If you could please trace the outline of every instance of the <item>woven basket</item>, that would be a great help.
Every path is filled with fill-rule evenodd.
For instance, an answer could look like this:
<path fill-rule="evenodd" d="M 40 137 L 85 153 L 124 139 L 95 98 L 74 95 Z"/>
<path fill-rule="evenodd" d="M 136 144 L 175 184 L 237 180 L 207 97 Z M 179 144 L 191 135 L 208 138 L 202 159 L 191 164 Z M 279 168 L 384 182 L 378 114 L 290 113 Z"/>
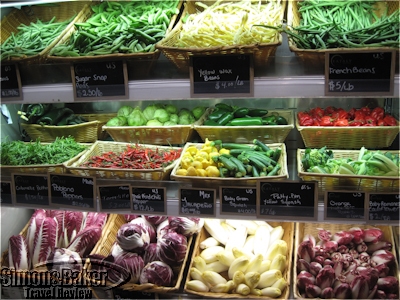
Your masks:
<path fill-rule="evenodd" d="M 127 54 L 123 53 L 115 53 L 104 55 L 89 56 L 69 57 L 62 57 L 51 55 L 49 55 L 45 58 L 50 62 L 60 63 L 73 62 L 84 62 L 99 61 L 119 59 L 124 59 L 127 63 L 129 69 L 132 68 L 135 70 L 135 74 L 140 77 L 144 75 L 148 75 L 153 68 L 160 55 L 160 51 L 156 48 L 155 51 L 150 52 L 136 53 L 131 53 Z M 85 22 L 93 13 L 90 5 L 84 8 L 82 13 L 80 17 L 76 22 Z M 71 27 L 55 46 L 68 43 L 71 35 L 76 31 L 75 27 Z M 165 34 L 167 34 L 171 31 L 175 24 L 178 16 L 174 15 L 171 19 L 169 26 Z M 180 11 L 183 1 L 180 1 L 177 7 Z"/>
<path fill-rule="evenodd" d="M 235 178 L 231 177 L 221 178 L 223 177 L 204 177 L 190 176 L 176 175 L 177 171 L 181 166 L 181 161 L 183 156 L 185 152 L 188 147 L 194 146 L 201 150 L 204 144 L 200 143 L 186 143 L 185 147 L 183 148 L 182 153 L 180 158 L 174 167 L 170 176 L 172 180 L 180 181 L 191 182 L 194 187 L 198 185 L 203 187 L 206 186 L 219 187 L 220 185 L 233 186 L 255 186 L 258 180 L 268 179 L 271 180 L 277 180 L 286 179 L 290 176 L 288 175 L 287 162 L 287 156 L 286 147 L 284 143 L 267 144 L 271 149 L 281 148 L 282 152 L 278 162 L 281 166 L 281 168 L 278 173 L 278 175 L 272 176 L 261 176 L 256 178 L 250 177 Z"/>
<path fill-rule="evenodd" d="M 306 172 L 303 167 L 301 160 L 305 153 L 305 149 L 297 149 L 297 164 L 298 176 L 305 181 L 318 181 L 319 195 L 324 195 L 324 192 L 328 190 L 340 190 L 344 189 L 349 190 L 358 190 L 372 192 L 381 191 L 379 192 L 399 191 L 400 178 L 395 176 L 378 176 L 356 175 L 330 174 L 326 174 Z M 332 150 L 333 152 L 334 158 L 349 158 L 355 160 L 358 158 L 359 150 Z M 400 151 L 387 151 L 394 154 L 400 154 Z"/>
<path fill-rule="evenodd" d="M 16 166 L 4 165 L 0 165 L 0 171 L 3 176 L 7 175 L 8 176 L 14 173 L 40 174 L 55 173 L 60 174 L 64 174 L 69 173 L 65 165 L 66 164 L 71 163 L 83 155 L 87 150 L 85 150 L 80 153 L 74 157 L 73 157 L 65 162 L 58 164 L 53 164 L 31 165 L 20 165 Z M 87 144 L 88 147 L 92 145 Z"/>
<path fill-rule="evenodd" d="M 61 22 L 70 19 L 75 15 L 77 16 L 74 19 L 50 45 L 37 54 L 31 56 L 15 58 L 11 58 L 10 61 L 29 63 L 39 63 L 43 62 L 45 57 L 53 46 L 62 38 L 64 34 L 72 28 L 75 21 L 81 17 L 82 11 L 89 1 L 72 1 L 67 2 L 62 2 L 48 6 L 33 5 L 31 6 L 25 6 L 21 9 L 14 8 L 7 16 L 5 16 L 1 22 L 1 44 L 13 33 L 18 33 L 18 27 L 22 24 L 28 25 L 32 22 L 36 22 L 38 19 L 44 22 L 48 22 L 54 17 L 56 17 L 56 22 Z"/>
<path fill-rule="evenodd" d="M 164 55 L 177 67 L 180 72 L 189 73 L 190 57 L 194 55 L 216 55 L 239 54 L 252 54 L 254 59 L 254 67 L 264 67 L 269 64 L 271 57 L 275 55 L 277 47 L 282 44 L 282 36 L 278 33 L 276 40 L 271 43 L 267 43 L 247 45 L 239 45 L 197 48 L 183 48 L 177 46 L 182 28 L 183 24 L 183 18 L 188 14 L 194 14 L 197 10 L 201 10 L 196 5 L 196 1 L 186 1 L 184 10 L 179 21 L 173 30 L 162 40 L 156 44 L 156 48 L 161 50 Z M 281 19 L 283 20 L 283 16 L 286 8 L 286 1 L 282 1 Z M 203 3 L 208 1 L 199 1 Z"/>
<path fill-rule="evenodd" d="M 66 137 L 70 136 L 74 137 L 77 142 L 88 143 L 94 142 L 99 139 L 103 139 L 108 136 L 102 131 L 102 126 L 114 115 L 110 114 L 82 114 L 80 115 L 88 121 L 80 124 L 74 125 L 67 125 L 63 126 L 31 124 L 25 123 L 21 123 L 22 128 L 24 129 L 32 140 L 40 139 L 43 142 L 50 142 L 54 141 L 58 137 Z"/>
<path fill-rule="evenodd" d="M 258 139 L 265 144 L 270 143 L 283 143 L 290 132 L 294 128 L 293 111 L 289 110 L 274 110 L 269 112 L 266 116 L 268 116 L 277 113 L 288 121 L 288 125 L 275 125 L 253 126 L 208 126 L 202 125 L 212 111 L 210 108 L 202 118 L 199 125 L 195 125 L 194 128 L 202 139 L 204 142 L 207 137 L 210 140 L 223 140 L 224 142 L 243 143 L 253 143 L 253 139 Z"/>
<path fill-rule="evenodd" d="M 124 290 L 131 291 L 143 291 L 151 293 L 158 293 L 162 294 L 171 292 L 175 292 L 179 290 L 184 274 L 184 270 L 188 260 L 191 247 L 192 243 L 197 241 L 197 235 L 187 238 L 188 245 L 186 255 L 184 260 L 181 266 L 174 271 L 175 279 L 171 287 L 162 286 L 158 286 L 154 284 L 149 283 L 145 284 L 140 284 L 126 283 L 118 287 Z M 113 214 L 109 217 L 112 219 L 112 223 L 106 228 L 103 231 L 102 237 L 90 254 L 91 255 L 98 254 L 103 256 L 107 256 L 111 254 L 112 247 L 117 239 L 117 233 L 120 227 L 127 222 L 124 216 L 125 215 Z M 91 269 L 91 262 L 89 258 L 86 263 L 85 268 L 89 273 Z M 107 282 L 107 284 L 111 286 L 113 283 Z M 89 277 L 88 279 L 89 283 L 91 280 Z"/>
<path fill-rule="evenodd" d="M 304 299 L 299 292 L 296 285 L 297 279 L 297 271 L 296 267 L 298 258 L 297 253 L 297 249 L 299 245 L 307 234 L 311 234 L 318 240 L 317 236 L 318 234 L 318 228 L 322 228 L 329 231 L 333 234 L 342 230 L 348 230 L 353 227 L 355 227 L 354 225 L 342 224 L 316 223 L 296 223 L 295 241 L 294 248 L 294 260 L 292 265 L 293 267 L 293 280 L 294 284 L 292 286 L 293 290 L 293 294 L 296 299 Z M 383 240 L 387 241 L 393 244 L 393 234 L 391 226 L 381 226 L 361 225 L 357 224 L 357 227 L 364 229 L 369 228 L 380 228 L 383 233 Z M 390 270 L 390 275 L 394 276 L 399 278 L 398 271 L 398 264 L 396 261 L 396 266 Z M 396 256 L 393 248 L 392 253 Z M 313 298 L 316 299 L 321 299 L 319 298 Z"/>
<path fill-rule="evenodd" d="M 311 65 L 315 67 L 324 68 L 325 64 L 325 53 L 328 51 L 347 51 L 355 48 L 346 48 L 324 49 L 304 49 L 298 48 L 295 42 L 289 37 L 288 41 L 289 43 L 289 49 L 306 65 Z M 289 1 L 288 5 L 287 16 L 287 24 L 289 28 L 294 28 L 300 25 L 301 16 L 298 10 L 298 1 Z M 389 15 L 395 11 L 399 9 L 399 1 L 380 1 L 376 4 L 381 11 L 385 11 L 387 5 Z M 365 47 L 363 48 L 357 48 L 357 52 L 363 52 L 363 50 L 373 51 L 392 50 L 396 48 L 384 47 Z M 396 63 L 397 69 L 399 64 L 399 48 L 396 51 Z"/>
<path fill-rule="evenodd" d="M 164 168 L 150 169 L 128 169 L 106 168 L 90 168 L 81 166 L 84 162 L 88 161 L 91 157 L 100 155 L 107 152 L 122 153 L 130 143 L 113 142 L 103 141 L 98 141 L 93 144 L 91 148 L 80 157 L 70 161 L 65 164 L 70 173 L 80 176 L 91 176 L 100 178 L 115 179 L 125 179 L 148 180 L 168 180 L 171 172 L 178 160 L 174 161 L 168 166 Z M 155 145 L 137 144 L 140 146 L 144 146 L 150 149 L 158 149 L 162 150 L 175 149 L 182 149 L 178 147 L 156 146 Z"/>
<path fill-rule="evenodd" d="M 334 126 L 330 127 L 318 126 L 300 126 L 298 119 L 296 115 L 296 127 L 300 133 L 306 147 L 319 148 L 326 146 L 332 149 L 359 149 L 363 146 L 367 148 L 385 148 L 390 147 L 400 131 L 399 121 L 397 126 L 363 126 L 357 127 L 353 126 L 339 127 Z"/>
<path fill-rule="evenodd" d="M 287 260 L 287 266 L 285 270 L 282 274 L 288 283 L 288 287 L 283 291 L 281 296 L 273 299 L 279 299 L 281 300 L 288 299 L 290 293 L 291 277 L 292 261 L 293 247 L 293 243 L 295 227 L 295 223 L 289 222 L 268 222 L 272 227 L 281 226 L 284 230 L 284 234 L 282 240 L 286 241 L 288 249 Z M 272 299 L 267 297 L 252 295 L 250 294 L 246 296 L 234 293 L 230 294 L 226 293 L 198 292 L 188 289 L 186 285 L 192 278 L 188 275 L 185 282 L 184 291 L 187 293 L 196 295 L 202 298 L 207 298 L 220 299 L 218 298 L 227 299 Z M 194 246 L 193 252 L 188 270 L 193 266 L 193 258 L 200 254 L 201 250 L 199 245 L 203 241 L 210 236 L 206 229 L 203 227 L 196 242 Z M 221 273 L 226 279 L 228 278 L 227 274 L 226 273 Z"/>

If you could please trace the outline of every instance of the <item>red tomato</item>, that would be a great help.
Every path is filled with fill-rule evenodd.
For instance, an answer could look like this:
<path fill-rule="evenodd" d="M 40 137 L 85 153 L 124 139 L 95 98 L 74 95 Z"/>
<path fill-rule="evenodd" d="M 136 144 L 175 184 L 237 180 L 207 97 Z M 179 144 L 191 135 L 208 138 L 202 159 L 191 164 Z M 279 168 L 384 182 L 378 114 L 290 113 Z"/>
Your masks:
<path fill-rule="evenodd" d="M 332 126 L 333 124 L 333 122 L 330 116 L 325 116 L 321 118 L 320 125 L 323 126 Z"/>
<path fill-rule="evenodd" d="M 348 120 L 343 118 L 339 118 L 341 119 L 337 119 L 334 123 L 334 126 L 348 126 L 349 124 Z"/>

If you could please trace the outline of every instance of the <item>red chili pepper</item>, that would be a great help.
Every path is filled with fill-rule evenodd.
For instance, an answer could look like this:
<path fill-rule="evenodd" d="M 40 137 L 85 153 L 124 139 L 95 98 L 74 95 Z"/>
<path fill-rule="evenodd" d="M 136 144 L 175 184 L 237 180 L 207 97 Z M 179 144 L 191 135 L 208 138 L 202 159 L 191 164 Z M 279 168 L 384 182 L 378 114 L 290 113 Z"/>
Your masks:
<path fill-rule="evenodd" d="M 320 126 L 321 125 L 322 126 L 332 126 L 333 124 L 333 122 L 330 116 L 325 116 L 321 118 Z"/>
<path fill-rule="evenodd" d="M 371 113 L 371 116 L 375 118 L 376 120 L 380 120 L 384 118 L 385 114 L 384 109 L 380 107 L 377 107 L 373 109 Z"/>
<path fill-rule="evenodd" d="M 360 107 L 360 112 L 361 110 L 364 114 L 365 115 L 370 115 L 371 111 L 371 109 L 369 107 L 365 106 L 361 108 Z"/>
<path fill-rule="evenodd" d="M 364 126 L 376 126 L 376 119 L 371 116 L 367 116 L 365 119 L 366 123 L 365 122 Z"/>
<path fill-rule="evenodd" d="M 363 124 L 363 123 L 357 120 L 354 120 L 349 122 L 349 126 L 362 126 Z"/>
<path fill-rule="evenodd" d="M 302 126 L 313 126 L 314 122 L 313 118 L 307 113 L 305 112 L 298 112 L 297 117 L 298 115 L 299 124 Z"/>
<path fill-rule="evenodd" d="M 388 114 L 383 118 L 383 120 L 387 126 L 397 126 L 397 120 L 392 116 Z"/>
<path fill-rule="evenodd" d="M 342 119 L 338 119 L 334 121 L 334 126 L 349 126 L 349 123 L 347 119 L 343 118 Z"/>

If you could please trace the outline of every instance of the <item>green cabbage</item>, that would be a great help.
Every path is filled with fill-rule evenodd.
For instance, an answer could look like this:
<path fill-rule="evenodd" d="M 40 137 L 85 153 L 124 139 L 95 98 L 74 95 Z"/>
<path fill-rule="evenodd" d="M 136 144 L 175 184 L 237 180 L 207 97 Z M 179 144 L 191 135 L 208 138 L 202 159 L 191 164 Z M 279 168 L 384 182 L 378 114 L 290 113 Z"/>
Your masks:
<path fill-rule="evenodd" d="M 178 125 L 177 122 L 176 122 L 169 120 L 170 121 L 166 121 L 163 125 L 164 126 L 173 126 Z"/>
<path fill-rule="evenodd" d="M 193 115 L 196 120 L 200 119 L 200 118 L 204 113 L 206 109 L 205 107 L 199 106 L 197 107 L 196 107 L 191 111 Z"/>
<path fill-rule="evenodd" d="M 127 125 L 127 119 L 123 116 L 116 116 L 118 117 L 114 117 L 107 122 L 106 125 L 107 126 L 123 126 Z"/>
<path fill-rule="evenodd" d="M 178 108 L 175 106 L 171 104 L 169 104 L 165 106 L 165 110 L 170 114 L 177 114 L 178 112 Z"/>
<path fill-rule="evenodd" d="M 143 111 L 143 113 L 145 117 L 147 120 L 151 120 L 154 119 L 154 115 L 155 111 L 159 108 L 154 104 L 152 105 L 150 105 L 146 107 Z"/>
<path fill-rule="evenodd" d="M 136 107 L 128 117 L 127 120 L 129 126 L 141 126 L 146 125 L 147 121 L 147 120 L 139 107 Z"/>
<path fill-rule="evenodd" d="M 160 108 L 156 110 L 154 114 L 154 119 L 158 120 L 159 122 L 163 123 L 169 120 L 169 115 L 167 111 L 164 109 Z"/>
<path fill-rule="evenodd" d="M 160 127 L 158 126 L 163 126 L 163 122 L 162 124 L 160 121 L 153 119 L 154 120 L 149 120 L 146 124 L 146 126 L 155 126 Z"/>
<path fill-rule="evenodd" d="M 120 107 L 117 112 L 117 116 L 121 116 L 128 117 L 133 110 L 133 107 L 127 105 L 123 105 L 125 106 Z"/>
<path fill-rule="evenodd" d="M 179 118 L 177 114 L 170 114 L 169 122 L 170 121 L 177 123 L 179 122 Z"/>

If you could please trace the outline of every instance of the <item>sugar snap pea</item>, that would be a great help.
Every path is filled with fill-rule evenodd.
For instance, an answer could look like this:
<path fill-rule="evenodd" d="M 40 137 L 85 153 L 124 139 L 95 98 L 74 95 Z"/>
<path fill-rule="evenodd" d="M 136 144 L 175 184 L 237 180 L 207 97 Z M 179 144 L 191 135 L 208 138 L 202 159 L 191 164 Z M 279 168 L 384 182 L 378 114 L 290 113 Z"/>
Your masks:
<path fill-rule="evenodd" d="M 138 1 L 106 1 L 96 4 L 91 7 L 92 15 L 84 22 L 75 23 L 75 30 L 66 43 L 55 46 L 50 53 L 50 55 L 57 56 L 67 56 L 72 51 L 80 56 L 95 55 L 105 55 L 115 53 L 124 53 L 151 52 L 155 50 L 155 44 L 164 37 L 172 16 L 179 13 L 178 6 L 179 0 L 169 1 L 151 1 L 142 0 Z"/>

